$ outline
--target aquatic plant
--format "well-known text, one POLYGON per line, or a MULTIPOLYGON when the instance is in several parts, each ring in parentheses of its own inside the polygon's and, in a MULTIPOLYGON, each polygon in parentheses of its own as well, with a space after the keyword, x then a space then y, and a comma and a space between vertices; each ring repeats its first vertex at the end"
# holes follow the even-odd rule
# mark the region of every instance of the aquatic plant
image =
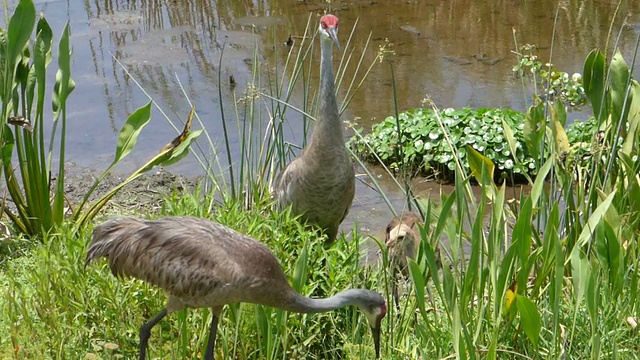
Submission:
MULTIPOLYGON (((144 105, 130 115, 120 131, 112 164, 87 192, 78 208, 65 203, 65 159, 68 99, 76 85, 71 76, 70 26, 65 24, 58 45, 57 69, 54 86, 47 85, 47 68, 52 61, 53 33, 45 18, 41 17, 36 23, 36 9, 32 0, 21 0, 17 5, 6 29, 0 27, 0 99, 2 103, 2 114, 0 118, 0 170, 4 173, 7 190, 13 206, 9 206, 6 196, 1 199, 0 207, 20 233, 32 236, 41 235, 60 225, 69 211, 77 227, 85 226, 121 188, 145 172, 156 166, 174 163, 185 156, 190 145, 202 130, 190 132, 190 121, 182 135, 172 141, 147 163, 84 210, 84 206, 94 191, 113 167, 133 150, 138 136, 151 117, 151 104, 144 105), (45 133, 45 122, 47 118, 45 104, 50 98, 52 102, 53 125, 46 140, 45 133), (29 41, 35 29, 35 38, 31 46, 29 41)), ((5 2, 5 13, 10 13, 5 2)))
POLYGON ((524 114, 507 108, 499 109, 482 108, 478 109, 445 109, 438 113, 432 109, 415 108, 399 114, 402 143, 398 143, 397 125, 394 117, 387 117, 383 122, 373 125, 370 133, 362 136, 362 128, 350 141, 352 148, 366 160, 374 163, 379 160, 393 169, 398 169, 401 163, 405 164, 411 173, 423 175, 435 175, 444 179, 450 179, 455 169, 455 157, 458 156, 467 170, 465 145, 469 145, 495 162, 497 169, 502 172, 511 172, 515 174, 535 173, 535 166, 523 143, 524 114), (516 156, 519 160, 519 165, 515 161, 504 134, 504 123, 509 124, 514 131, 515 144, 517 151, 516 156), (445 141, 445 131, 453 146, 460 151, 455 155, 445 141), (441 117, 445 130, 439 124, 437 117, 441 117), (403 151, 398 151, 397 147, 401 147, 403 151), (404 159, 398 158, 401 153, 404 159))
POLYGON ((518 63, 511 68, 515 75, 523 79, 530 79, 534 87, 533 94, 543 99, 550 101, 560 100, 568 106, 572 108, 579 108, 587 103, 587 97, 582 82, 582 74, 576 73, 571 75, 566 72, 560 71, 551 63, 547 63, 543 64, 539 59, 536 45, 526 44, 519 48, 518 57, 518 63))

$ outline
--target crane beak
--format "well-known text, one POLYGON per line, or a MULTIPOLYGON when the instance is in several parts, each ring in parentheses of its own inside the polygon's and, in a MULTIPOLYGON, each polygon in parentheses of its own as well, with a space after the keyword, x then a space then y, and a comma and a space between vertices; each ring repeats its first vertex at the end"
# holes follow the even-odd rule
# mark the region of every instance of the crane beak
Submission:
POLYGON ((376 355, 376 359, 379 358, 380 350, 380 326, 374 327, 372 325, 371 329, 374 342, 374 346, 376 355))
POLYGON ((327 29, 327 32, 332 41, 334 42, 338 49, 338 51, 341 51, 341 49, 339 41, 337 35, 337 28, 332 26, 327 29))

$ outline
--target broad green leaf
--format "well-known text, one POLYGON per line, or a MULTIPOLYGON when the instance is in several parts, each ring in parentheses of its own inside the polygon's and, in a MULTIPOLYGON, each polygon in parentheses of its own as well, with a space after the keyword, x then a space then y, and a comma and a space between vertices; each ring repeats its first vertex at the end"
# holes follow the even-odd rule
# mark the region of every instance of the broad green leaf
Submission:
POLYGON ((3 145, 0 149, 2 153, 2 159, 4 167, 11 167, 12 161, 13 151, 15 143, 15 139, 12 132, 10 127, 5 123, 4 125, 0 125, 4 127, 2 134, 3 138, 2 141, 3 145))
POLYGON ((518 286, 517 287, 517 282, 513 282, 509 288, 507 290, 505 295, 505 299, 504 312, 508 313, 513 309, 513 305, 515 304, 518 286))
POLYGON ((615 192, 611 192, 598 206, 593 212, 589 218, 587 222, 583 228, 577 241, 572 251, 580 251, 580 248, 588 242, 591 238, 592 234, 595 230, 598 224, 603 218, 611 205, 615 195, 615 192))
POLYGON ((621 152, 620 157, 621 162, 624 171, 625 183, 618 183, 625 195, 628 201, 627 205, 629 217, 628 220, 628 226, 632 229, 636 229, 640 228, 640 179, 636 174, 637 171, 634 165, 635 162, 627 155, 621 152))
POLYGON ((176 163, 185 157, 189 153, 189 149, 191 145, 202 133, 203 129, 198 130, 190 132, 189 133, 181 144, 175 148, 170 153, 170 157, 162 162, 161 165, 166 167, 176 163))
POLYGON ((15 75, 15 79, 16 83, 23 87, 27 86, 28 75, 31 67, 30 62, 30 52, 28 48, 29 47, 25 47, 22 56, 18 60, 16 64, 15 75))
POLYGON ((607 221, 600 222, 596 231, 597 236, 595 238, 595 251, 603 267, 607 273, 610 286, 614 295, 617 295, 620 288, 620 281, 624 276, 621 271, 622 269, 622 248, 613 228, 609 225, 607 221))
MULTIPOLYGON (((82 228, 91 219, 95 216, 98 212, 120 189, 146 172, 159 165, 165 165, 172 164, 178 161, 188 154, 188 150, 191 145, 204 130, 197 130, 199 131, 190 132, 184 137, 181 136, 181 141, 178 146, 165 148, 127 178, 93 203, 87 211, 78 215, 77 220, 78 228, 82 228)), ((89 192, 92 192, 95 188, 110 171, 116 163, 132 150, 135 144, 138 134, 143 126, 149 121, 151 102, 146 105, 138 109, 130 116, 122 130, 118 140, 117 155, 112 164, 94 184, 89 192), (127 128, 130 119, 132 123, 127 128)), ((80 209, 87 199, 89 194, 86 194, 80 209)))
POLYGON ((152 103, 148 102, 147 104, 139 108, 128 117, 119 134, 116 147, 116 151, 113 163, 114 164, 118 162, 128 155, 135 147, 139 135, 142 130, 151 119, 151 107, 152 103))
MULTIPOLYGON (((53 34, 51 29, 47 22, 43 17, 38 21, 37 34, 34 44, 33 67, 35 81, 37 84, 37 114, 42 114, 44 110, 46 85, 46 69, 52 60, 52 52, 53 34)), ((38 124, 33 124, 36 126, 41 126, 38 124)))
POLYGON ((537 207, 538 205, 538 201, 544 190, 544 187, 547 176, 555 161, 554 157, 549 157, 540 169, 534 183, 532 187, 531 194, 532 206, 537 207))
POLYGON ((526 264, 530 255, 532 234, 532 203, 530 197, 526 197, 524 202, 521 206, 515 225, 513 229, 512 238, 513 243, 517 245, 517 251, 522 264, 526 264))
POLYGON ((70 30, 68 22, 64 27, 58 47, 58 64, 59 68, 56 74, 56 82, 52 96, 52 105, 54 113, 54 119, 57 119, 62 108, 66 107, 66 102, 68 95, 75 89, 75 83, 71 78, 71 73, 70 64, 71 60, 70 39, 70 30))
POLYGON ((564 106, 561 101, 558 100, 550 110, 551 112, 551 120, 552 124, 551 128, 554 139, 555 149, 556 155, 561 157, 569 153, 570 149, 569 141, 564 128, 564 123, 566 120, 566 114, 564 106))
POLYGON ((591 270, 589 262, 586 258, 581 250, 576 250, 571 253, 572 277, 574 288, 576 306, 579 305, 586 291, 586 288, 591 275, 591 270))
POLYGON ((452 271, 448 266, 443 266, 442 271, 442 282, 444 290, 444 295, 445 305, 450 311, 456 307, 458 297, 456 280, 453 275, 452 271))
POLYGON ((523 136, 525 144, 531 155, 538 162, 543 151, 542 139, 544 135, 546 127, 546 121, 544 115, 544 103, 540 100, 537 105, 531 106, 528 110, 525 117, 525 122, 523 132, 523 136))
POLYGON ((305 242, 296 262, 293 277, 293 287, 297 292, 301 292, 306 282, 307 277, 306 275, 307 271, 308 255, 308 246, 307 242, 305 242))
POLYGON ((541 329, 541 319, 540 314, 534 303, 526 297, 517 294, 517 306, 521 319, 522 327, 526 335, 530 339, 534 346, 537 346, 541 329))
POLYGON ((587 281, 586 302, 589 315, 591 322, 593 328, 598 328, 598 324, 600 323, 599 308, 599 293, 600 289, 598 278, 598 273, 594 271, 589 273, 587 281))
POLYGON ((613 120, 616 121, 612 124, 614 128, 617 128, 618 121, 623 121, 623 126, 626 126, 626 118, 629 111, 629 105, 631 101, 628 101, 627 97, 629 86, 630 70, 619 51, 617 51, 613 56, 610 66, 610 72, 611 106, 614 115, 613 120), (625 109, 623 109, 626 100, 628 102, 625 109))
POLYGON ((603 109, 603 101, 605 101, 605 92, 606 86, 605 82, 607 69, 606 68, 606 60, 604 54, 597 49, 593 49, 588 55, 583 68, 583 87, 588 98, 592 106, 594 116, 599 119, 603 119, 608 115, 605 107, 603 109))
POLYGON ((442 206, 434 232, 434 238, 439 238, 444 230, 446 223, 450 222, 451 216, 451 209, 457 196, 455 189, 446 200, 442 201, 442 206))
POLYGON ((554 112, 557 119, 561 124, 564 128, 566 125, 567 117, 566 108, 561 100, 557 99, 559 100, 554 101, 553 105, 550 109, 554 112))
MULTIPOLYGON (((563 246, 558 234, 559 222, 559 209, 558 202, 554 202, 553 207, 547 220, 547 224, 545 228, 544 239, 545 255, 543 261, 550 267, 549 286, 549 301, 553 322, 552 330, 554 335, 554 349, 559 349, 558 344, 560 340, 559 334, 561 330, 559 325, 561 312, 560 308, 563 297, 562 289, 564 289, 564 259, 563 246)), ((538 293, 538 289, 542 284, 545 279, 536 280, 537 286, 532 290, 532 294, 538 293)))
POLYGON ((421 313, 426 321, 426 312, 424 304, 426 300, 425 295, 425 280, 422 274, 420 266, 412 259, 407 259, 408 263, 409 273, 411 278, 414 285, 415 294, 415 298, 421 313))
POLYGON ((631 98, 627 120, 629 124, 628 131, 622 146, 622 153, 629 155, 634 154, 638 155, 640 152, 640 145, 639 147, 640 139, 640 85, 636 80, 632 80, 630 86, 630 96, 631 98))
POLYGON ((531 198, 530 197, 526 197, 520 208, 520 210, 513 230, 512 237, 513 244, 517 247, 517 251, 521 265, 516 276, 519 288, 522 290, 526 289, 527 283, 530 273, 530 269, 536 260, 536 254, 531 255, 532 233, 532 228, 533 214, 531 198))
POLYGON ((486 190, 486 194, 489 199, 494 199, 496 191, 494 181, 493 183, 494 173, 494 169, 495 167, 492 161, 486 157, 469 145, 466 145, 468 163, 472 174, 481 186, 486 190))
POLYGON ((508 144, 511 154, 515 161, 517 161, 516 150, 517 149, 516 144, 515 137, 513 131, 509 125, 508 125, 504 119, 502 121, 502 125, 505 138, 508 144))
POLYGON ((36 14, 35 6, 32 0, 20 0, 10 20, 8 31, 8 59, 11 63, 15 62, 22 53, 29 40, 32 35, 35 24, 36 14))
MULTIPOLYGON (((37 24, 36 31, 36 37, 39 38, 44 45, 43 51, 40 52, 44 59, 44 67, 48 66, 52 60, 52 55, 51 51, 53 40, 53 32, 50 26, 44 17, 41 17, 37 24)), ((35 53, 40 49, 34 50, 34 57, 35 53)))
POLYGON ((471 239, 471 249, 469 253, 469 257, 467 262, 467 266, 461 287, 460 300, 459 299, 460 304, 472 304, 474 297, 474 286, 477 285, 477 281, 479 278, 479 268, 480 256, 482 249, 483 241, 485 237, 484 233, 484 227, 485 201, 480 201, 475 220, 473 225, 471 239))
POLYGON ((501 307, 496 309, 496 313, 501 310, 506 311, 503 307, 504 303, 504 299, 503 298, 506 294, 507 290, 510 286, 512 282, 513 276, 515 272, 515 266, 516 248, 513 244, 507 251, 504 257, 501 261, 499 266, 498 281, 496 285, 496 289, 494 293, 496 297, 494 300, 495 305, 501 307))

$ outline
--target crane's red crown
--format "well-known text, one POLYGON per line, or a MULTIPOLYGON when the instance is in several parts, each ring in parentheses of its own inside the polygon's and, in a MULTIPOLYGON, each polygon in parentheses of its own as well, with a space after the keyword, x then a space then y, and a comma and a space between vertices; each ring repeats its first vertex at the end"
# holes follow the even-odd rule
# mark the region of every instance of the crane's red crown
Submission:
POLYGON ((327 29, 330 27, 338 27, 339 21, 337 17, 335 15, 331 14, 327 14, 327 15, 322 16, 320 20, 320 23, 323 29, 327 29))

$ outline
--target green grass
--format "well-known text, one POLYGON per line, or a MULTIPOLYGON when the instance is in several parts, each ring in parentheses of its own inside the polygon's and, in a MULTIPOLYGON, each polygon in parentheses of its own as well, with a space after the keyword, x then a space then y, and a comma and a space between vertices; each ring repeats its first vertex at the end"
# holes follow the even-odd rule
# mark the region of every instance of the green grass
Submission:
MULTIPOLYGON (((164 307, 165 297, 161 291, 136 280, 117 280, 110 272, 105 261, 84 270, 85 247, 90 240, 88 231, 75 238, 70 230, 46 236, 43 243, 27 250, 23 255, 5 263, 0 274, 0 285, 7 295, 0 298, 0 332, 7 335, 0 338, 0 358, 39 359, 80 359, 91 353, 103 358, 134 358, 138 350, 138 330, 141 324, 164 307)), ((244 304, 225 308, 219 327, 217 354, 223 358, 328 358, 336 358, 346 344, 355 355, 374 351, 366 321, 355 308, 324 314, 307 315, 289 314, 276 310, 244 304)), ((304 230, 296 220, 286 213, 272 213, 270 202, 255 205, 254 210, 246 211, 240 202, 220 204, 209 217, 260 240, 267 244, 281 261, 282 267, 303 294, 325 296, 349 287, 377 288, 379 284, 368 268, 358 267, 359 243, 342 241, 335 247, 324 249, 314 232, 304 230), (293 275, 302 249, 306 249, 303 278, 294 279, 293 275)), ((154 331, 150 343, 152 358, 158 357, 170 359, 197 358, 202 352, 208 334, 209 312, 205 309, 169 315, 154 331)), ((175 196, 164 209, 163 214, 202 215, 202 206, 194 206, 199 201, 194 196, 175 196)))
MULTIPOLYGON (((538 168, 536 180, 529 178, 530 192, 512 192, 493 181, 494 162, 471 148, 456 147, 439 111, 434 108, 433 119, 442 135, 441 145, 451 152, 454 190, 435 201, 407 198, 420 204, 425 221, 418 259, 412 260, 399 315, 392 305, 383 323, 382 350, 383 359, 431 359, 436 358, 487 359, 639 359, 638 330, 630 328, 626 318, 640 315, 640 248, 638 244, 640 221, 640 145, 640 84, 628 77, 633 71, 617 53, 609 60, 597 50, 586 58, 583 74, 585 93, 593 109, 597 137, 582 138, 590 155, 578 161, 567 161, 566 114, 561 102, 535 104, 526 115, 524 141, 538 168), (442 242, 443 269, 436 269, 432 243, 442 242), (478 199, 470 184, 472 179, 482 188, 478 199), (459 162, 462 149, 468 158, 468 169, 459 162)), ((385 248, 379 262, 368 268, 360 260, 369 237, 353 231, 327 249, 315 232, 307 230, 287 211, 275 212, 266 187, 276 170, 289 160, 296 145, 284 143, 281 130, 286 110, 297 111, 285 103, 292 89, 304 88, 305 114, 315 109, 310 82, 296 85, 296 75, 317 69, 313 60, 313 41, 306 42, 291 54, 277 85, 241 102, 235 116, 246 121, 237 129, 245 141, 241 143, 242 160, 236 163, 198 153, 213 191, 173 194, 158 213, 140 216, 189 215, 212 219, 260 240, 272 249, 296 290, 308 296, 328 296, 350 287, 374 288, 390 300, 390 281, 385 248), (278 115, 265 124, 262 111, 278 115), (256 138, 243 135, 259 132, 256 138)), ((0 358, 31 359, 136 358, 139 326, 162 308, 166 298, 160 290, 138 281, 113 278, 104 261, 86 269, 82 266, 91 231, 69 220, 43 234, 40 243, 26 237, 0 244, 0 289, 0 358)), ((300 315, 243 303, 226 307, 219 325, 216 356, 227 359, 372 359, 372 341, 365 319, 355 307, 324 314, 300 315)), ((210 319, 207 309, 174 313, 154 328, 150 343, 150 358, 199 359, 203 353, 210 319)), ((512 155, 517 152, 513 132, 505 129, 504 137, 512 155)), ((263 89, 256 70, 250 88, 263 89)), ((117 147, 116 160, 131 147, 117 147)), ((147 121, 148 105, 139 122, 147 121)), ((514 156, 515 165, 524 165, 514 156)))
MULTIPOLYGON (((432 208, 433 226, 425 231, 425 243, 446 233, 453 242, 451 257, 467 259, 441 271, 435 282, 426 283, 433 297, 421 289, 421 277, 429 266, 430 247, 422 246, 423 258, 414 263, 418 271, 406 287, 399 315, 392 306, 383 324, 382 355, 386 359, 444 358, 460 351, 470 358, 486 358, 493 350, 499 358, 556 358, 562 351, 571 359, 585 359, 593 349, 593 340, 598 339, 600 358, 638 359, 637 333, 626 326, 625 317, 638 315, 638 283, 632 271, 626 271, 623 277, 625 285, 614 298, 604 268, 591 262, 598 298, 596 326, 589 314, 589 304, 576 296, 575 280, 561 273, 560 292, 554 296, 548 279, 537 289, 531 280, 522 295, 531 298, 540 314, 541 329, 537 346, 524 334, 521 313, 510 317, 503 309, 504 297, 498 289, 512 281, 497 275, 510 265, 501 260, 505 254, 494 241, 503 241, 505 216, 496 207, 478 208, 475 216, 445 205, 459 200, 457 193, 442 200, 444 207, 432 208), (482 220, 485 210, 501 218, 491 223, 487 239, 480 235, 482 220), (469 242, 472 248, 482 249, 475 260, 456 247, 469 242), (471 219, 471 234, 460 228, 460 218, 471 219), (562 331, 554 333, 554 320, 562 331), (420 309, 415 319, 413 309, 420 309)), ((166 298, 161 291, 140 281, 115 279, 104 261, 85 270, 82 265, 90 233, 86 232, 75 238, 70 229, 46 236, 43 243, 33 243, 19 256, 3 263, 0 275, 0 286, 7 296, 0 297, 0 332, 7 335, 0 338, 0 357, 20 359, 80 359, 92 353, 102 359, 133 358, 138 354, 138 327, 162 308, 166 298)), ((216 203, 214 212, 206 216, 207 197, 178 193, 166 202, 164 209, 157 216, 178 214, 208 217, 259 239, 273 250, 294 286, 308 296, 327 296, 349 287, 364 287, 380 291, 388 297, 388 276, 382 267, 360 267, 361 243, 367 239, 359 234, 351 234, 356 241, 339 241, 327 250, 314 233, 306 230, 287 212, 274 212, 268 199, 248 210, 239 202, 216 203)), ((246 304, 227 307, 220 322, 216 354, 221 358, 259 359, 369 359, 372 354, 372 342, 366 321, 357 309, 351 308, 324 314, 302 315, 246 304)), ((203 353, 210 319, 207 309, 171 314, 154 329, 150 343, 151 358, 174 359, 197 359, 203 353)), ((544 244, 531 255, 541 265, 554 259, 544 258, 544 244)), ((628 255, 638 265, 636 250, 628 255)), ((518 267, 513 265, 511 274, 517 278, 518 267)), ((538 234, 551 240, 554 236, 538 234)))

